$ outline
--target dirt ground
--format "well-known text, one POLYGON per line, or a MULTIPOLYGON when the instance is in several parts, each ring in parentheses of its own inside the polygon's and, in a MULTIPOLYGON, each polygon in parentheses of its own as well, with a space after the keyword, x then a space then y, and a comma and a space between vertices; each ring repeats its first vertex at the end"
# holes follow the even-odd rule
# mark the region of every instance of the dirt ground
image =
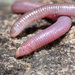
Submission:
MULTIPOLYGON (((20 15, 21 17, 21 14, 19 15, 12 13, 10 9, 11 6, 9 5, 5 5, 1 4, 0 7, 0 75, 75 75, 75 18, 72 18, 72 26, 68 32, 64 35, 58 39, 53 42, 48 44, 34 52, 27 56, 26 56, 19 58, 15 58, 14 54, 16 50, 20 45, 31 37, 35 35, 36 34, 49 26, 54 22, 49 19, 46 19, 46 18, 33 22, 35 23, 30 24, 30 26, 25 29, 20 35, 14 38, 11 38, 10 35, 10 29, 13 24, 20 15)), ((67 2, 67 1, 70 2, 74 3, 75 1, 69 0, 70 1, 66 0, 56 0, 58 1, 54 0, 41 0, 44 2, 50 2, 50 1, 54 3, 67 2)))

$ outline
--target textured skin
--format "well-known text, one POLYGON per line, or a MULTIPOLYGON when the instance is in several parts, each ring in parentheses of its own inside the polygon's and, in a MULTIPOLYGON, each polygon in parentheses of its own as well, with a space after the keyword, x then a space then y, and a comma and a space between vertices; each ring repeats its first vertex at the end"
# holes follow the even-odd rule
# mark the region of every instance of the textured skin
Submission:
MULTIPOLYGON (((13 12, 18 14, 21 13, 29 12, 30 11, 41 6, 45 5, 47 4, 37 2, 29 1, 17 1, 12 5, 11 9, 13 12)), ((56 16, 49 15, 45 17, 55 20, 59 17, 56 16)))
POLYGON ((24 30, 28 25, 36 20, 43 18, 48 15, 57 16, 65 15, 66 16, 75 16, 75 4, 70 4, 64 3, 66 4, 50 4, 52 5, 49 4, 42 6, 33 10, 29 12, 24 14, 25 15, 21 15, 23 16, 19 18, 11 28, 10 33, 11 37, 15 37, 16 36, 24 30))
POLYGON ((59 17, 56 23, 51 26, 47 28, 41 32, 37 34, 33 37, 28 40, 23 44, 19 47, 15 54, 16 57, 18 57, 22 56, 27 55, 39 48, 55 40, 67 32, 71 26, 72 21, 71 20, 69 17, 63 16, 61 17, 59 17))
POLYGON ((25 28, 31 23, 34 21, 47 16, 49 15, 57 17, 59 16, 63 16, 61 17, 59 17, 56 23, 44 30, 40 33, 39 33, 27 41, 19 47, 15 54, 16 58, 17 57, 23 56, 29 54, 39 48, 55 40, 67 32, 71 26, 71 19, 68 17, 66 16, 74 16, 75 18, 75 4, 70 4, 64 3, 66 4, 53 4, 49 5, 51 4, 44 5, 29 12, 25 14, 19 19, 17 21, 12 27, 10 33, 11 33, 11 37, 15 37, 16 36, 25 28))

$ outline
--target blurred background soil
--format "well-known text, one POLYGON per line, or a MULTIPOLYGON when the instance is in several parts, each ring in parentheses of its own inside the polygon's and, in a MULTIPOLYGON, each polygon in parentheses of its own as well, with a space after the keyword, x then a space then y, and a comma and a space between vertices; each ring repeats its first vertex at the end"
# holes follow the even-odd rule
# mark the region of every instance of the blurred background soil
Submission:
MULTIPOLYGON (((53 42, 48 44, 34 52, 27 56, 22 57, 17 59, 17 58, 14 57, 14 54, 16 50, 20 45, 31 37, 35 35, 37 33, 41 31, 49 26, 54 23, 52 20, 44 18, 34 22, 28 27, 18 36, 14 38, 11 38, 10 35, 10 29, 11 27, 19 16, 21 16, 21 14, 16 14, 12 13, 11 8, 12 3, 17 0, 0 0, 0 75, 75 75, 75 18, 72 18, 72 26, 68 32, 64 35, 58 39, 53 42)), ((75 3, 75 0, 32 0, 35 1, 46 3, 75 3)))

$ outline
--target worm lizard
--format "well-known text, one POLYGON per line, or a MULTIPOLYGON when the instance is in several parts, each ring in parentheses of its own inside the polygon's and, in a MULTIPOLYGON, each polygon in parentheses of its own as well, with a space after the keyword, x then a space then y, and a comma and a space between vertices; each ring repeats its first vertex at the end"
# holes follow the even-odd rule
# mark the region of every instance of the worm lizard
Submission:
POLYGON ((19 1, 15 2, 12 6, 12 11, 15 13, 26 13, 20 17, 14 24, 11 28, 10 33, 11 37, 15 37, 21 33, 29 24, 35 21, 45 17, 53 19, 57 20, 56 21, 55 23, 47 28, 41 32, 37 34, 28 40, 19 47, 15 53, 16 58, 17 57, 20 57, 26 55, 27 55, 41 47, 57 39, 66 33, 70 28, 72 24, 72 22, 71 17, 75 17, 75 4, 71 3, 63 3, 57 4, 59 3, 51 4, 46 4, 28 1, 19 1))

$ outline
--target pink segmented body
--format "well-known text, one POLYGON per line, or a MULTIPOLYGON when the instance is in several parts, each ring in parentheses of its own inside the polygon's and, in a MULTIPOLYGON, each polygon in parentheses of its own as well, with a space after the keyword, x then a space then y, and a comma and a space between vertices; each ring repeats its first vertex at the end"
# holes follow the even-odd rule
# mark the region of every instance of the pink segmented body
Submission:
POLYGON ((44 30, 40 33, 39 33, 33 37, 31 38, 19 47, 15 54, 16 58, 17 57, 23 56, 29 54, 39 48, 55 40, 67 32, 71 26, 71 19, 68 17, 66 16, 74 16, 75 18, 75 4, 69 4, 66 3, 62 4, 54 4, 48 5, 50 4, 44 5, 29 12, 25 14, 19 19, 17 21, 12 27, 11 30, 11 37, 15 37, 16 36, 25 28, 31 23, 34 21, 47 16, 49 15, 56 16, 62 16, 60 17, 59 17, 56 23, 44 30))
POLYGON ((27 55, 39 48, 55 40, 67 32, 71 26, 71 19, 68 17, 63 16, 61 17, 60 17, 56 23, 51 26, 47 28, 41 32, 37 34, 33 37, 31 38, 19 47, 17 51, 16 52, 15 56, 17 57, 27 55))
MULTIPOLYGON (((36 8, 47 4, 37 2, 29 1, 16 1, 12 6, 12 11, 15 13, 24 13, 32 10, 36 8)), ((55 20, 59 17, 56 16, 49 15, 45 17, 55 20)))
POLYGON ((19 18, 12 27, 10 32, 12 37, 14 37, 18 35, 20 33, 31 23, 36 20, 43 18, 48 15, 54 15, 59 16, 63 15, 68 16, 75 16, 75 4, 50 4, 52 5, 48 4, 50 5, 45 5, 35 9, 27 13, 26 13, 19 18))
POLYGON ((11 8, 14 13, 24 13, 34 9, 43 5, 44 5, 46 4, 37 2, 29 1, 16 1, 12 6, 12 8, 11 8))

